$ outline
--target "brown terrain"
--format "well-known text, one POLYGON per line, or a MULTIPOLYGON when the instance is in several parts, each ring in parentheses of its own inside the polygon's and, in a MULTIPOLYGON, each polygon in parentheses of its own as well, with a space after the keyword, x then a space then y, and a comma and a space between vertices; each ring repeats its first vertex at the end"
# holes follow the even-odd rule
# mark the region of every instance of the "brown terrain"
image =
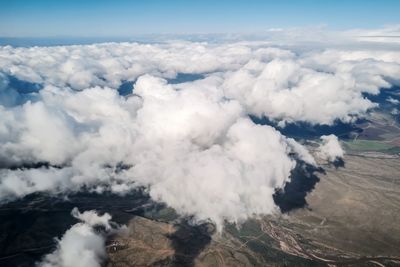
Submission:
POLYGON ((389 157, 375 153, 373 156, 357 155, 348 155, 344 157, 345 166, 336 168, 332 165, 324 165, 325 174, 318 173, 319 180, 314 190, 306 196, 307 208, 296 209, 287 213, 251 220, 238 227, 228 224, 222 234, 215 233, 212 225, 191 226, 186 223, 137 216, 130 221, 127 230, 111 238, 107 248, 109 256, 108 266, 312 266, 343 265, 366 266, 393 266, 400 265, 400 194, 400 159, 397 155, 389 157))

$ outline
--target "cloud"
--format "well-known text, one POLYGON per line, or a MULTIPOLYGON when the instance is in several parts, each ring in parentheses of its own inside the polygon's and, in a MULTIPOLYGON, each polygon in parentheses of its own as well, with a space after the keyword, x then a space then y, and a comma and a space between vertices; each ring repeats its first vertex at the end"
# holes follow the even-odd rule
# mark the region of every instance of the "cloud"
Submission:
POLYGON ((277 120, 291 122, 304 121, 313 124, 332 124, 338 119, 345 122, 352 122, 356 117, 361 117, 370 109, 377 106, 364 97, 363 93, 377 94, 381 88, 387 88, 391 87, 389 80, 395 85, 399 85, 400 65, 396 63, 383 61, 384 56, 380 55, 377 59, 365 59, 367 52, 356 54, 352 52, 326 51, 322 53, 311 53, 303 57, 282 59, 278 58, 267 62, 252 62, 235 71, 226 73, 223 87, 227 96, 237 100, 245 107, 247 112, 259 116, 263 116, 277 120))
POLYGON ((400 25, 390 25, 383 28, 371 29, 359 29, 349 30, 348 33, 350 35, 356 37, 357 40, 365 42, 387 43, 391 44, 392 43, 396 44, 400 42, 400 25))
POLYGON ((162 44, 110 43, 87 45, 81 45, 46 47, 14 48, 7 46, 0 47, 0 71, 25 81, 61 87, 69 87, 76 90, 80 90, 96 86, 107 86, 113 88, 118 88, 122 81, 128 80, 132 81, 144 74, 150 74, 166 78, 172 78, 178 73, 205 73, 219 71, 234 68, 247 61, 251 56, 251 48, 240 44, 236 45, 227 44, 215 46, 204 43, 196 43, 180 41, 176 41, 162 44))
POLYGON ((196 219, 204 220, 209 219, 217 224, 218 229, 221 230, 224 220, 232 222, 240 222, 251 216, 259 214, 269 214, 276 211, 272 196, 276 188, 281 188, 289 179, 290 171, 295 167, 295 161, 288 156, 290 149, 284 137, 271 127, 255 125, 248 119, 240 119, 229 128, 221 144, 215 144, 206 149, 193 148, 189 150, 176 153, 172 151, 178 148, 179 144, 165 144, 162 150, 153 151, 148 157, 157 157, 156 161, 149 165, 146 158, 129 171, 141 174, 146 177, 141 183, 150 183, 149 194, 154 199, 165 202, 182 214, 195 215, 196 219))
POLYGON ((65 233, 58 242, 56 250, 49 254, 45 255, 42 261, 37 264, 37 266, 44 267, 99 267, 106 257, 105 244, 105 238, 103 234, 92 227, 97 226, 104 226, 106 230, 110 230, 110 222, 111 216, 107 213, 101 216, 100 216, 94 211, 85 211, 84 213, 80 213, 78 209, 74 208, 72 211, 72 215, 76 218, 81 220, 82 222, 76 224, 66 231, 65 233))
POLYGON ((53 168, 47 168, 44 167, 36 169, 1 170, 0 173, 1 177, 0 182, 0 200, 1 202, 13 200, 17 198, 23 197, 29 194, 37 192, 51 192, 55 194, 62 192, 74 191, 79 189, 71 181, 68 177, 72 176, 73 172, 71 168, 65 168, 61 169, 53 168))
POLYGON ((319 147, 317 152, 318 156, 325 160, 330 162, 334 162, 335 160, 343 158, 344 154, 344 152, 340 144, 338 139, 336 135, 330 134, 332 135, 327 135, 321 136, 322 143, 319 147))
POLYGON ((79 211, 76 207, 71 211, 71 215, 76 218, 85 223, 93 227, 94 226, 104 226, 106 230, 107 230, 111 229, 110 220, 111 220, 111 216, 107 213, 106 213, 102 215, 98 215, 97 212, 92 210, 81 213, 79 211))
POLYGON ((4 138, 12 138, 3 144, 0 154, 4 160, 4 166, 11 166, 31 162, 48 162, 52 167, 9 169, 3 169, 0 184, 0 190, 3 200, 8 200, 35 192, 65 193, 85 188, 99 192, 106 190, 118 193, 124 193, 138 186, 145 186, 153 199, 164 202, 182 214, 193 215, 196 220, 213 220, 221 230, 224 220, 239 222, 253 215, 276 212, 276 208, 272 198, 276 188, 281 188, 290 178, 290 173, 296 163, 291 153, 297 154, 297 158, 314 164, 312 157, 305 148, 292 139, 287 139, 272 127, 256 125, 247 117, 238 101, 226 99, 219 87, 222 78, 214 76, 195 82, 178 85, 167 84, 166 80, 148 75, 139 78, 135 86, 135 96, 128 98, 120 97, 115 90, 97 87, 77 92, 48 87, 40 91, 41 101, 11 108, 3 111, 9 118, 3 122, 5 131, 4 138))
POLYGON ((387 101, 392 104, 396 105, 400 103, 400 101, 399 100, 392 97, 388 97, 390 98, 387 98, 387 101))
MULTIPOLYGON (((124 43, 26 48, 0 47, 0 96, 7 96, 0 103, 0 202, 10 201, 35 192, 45 192, 51 194, 66 194, 83 190, 124 194, 140 186, 145 187, 152 198, 165 203, 181 214, 193 216, 195 220, 212 220, 220 230, 225 221, 240 222, 252 216, 278 212, 272 197, 276 189, 284 188, 298 159, 315 166, 315 161, 306 148, 295 140, 284 136, 272 126, 256 125, 248 115, 266 117, 284 127, 286 122, 332 125, 338 120, 350 122, 364 115, 377 105, 365 98, 365 93, 375 94, 399 84, 400 70, 400 53, 385 46, 364 47, 357 49, 352 46, 302 49, 294 46, 281 47, 260 41, 207 43, 176 41, 153 44, 124 43), (26 94, 11 84, 10 77, 41 85, 39 90, 26 94), (205 78, 174 84, 167 82, 178 73, 201 73, 205 78), (119 95, 117 88, 126 80, 135 81, 132 95, 125 97, 119 95)), ((320 155, 329 161, 344 155, 336 137, 323 137, 320 155)), ((90 220, 91 214, 82 215, 78 218, 90 220)))

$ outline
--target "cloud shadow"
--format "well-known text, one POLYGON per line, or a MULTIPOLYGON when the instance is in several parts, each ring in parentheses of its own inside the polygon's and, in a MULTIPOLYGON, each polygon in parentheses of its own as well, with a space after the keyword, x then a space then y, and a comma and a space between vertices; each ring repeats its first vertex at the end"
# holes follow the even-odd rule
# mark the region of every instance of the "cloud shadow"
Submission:
POLYGON ((299 161, 296 166, 291 173, 291 181, 287 183, 283 189, 277 190, 273 196, 274 202, 280 209, 282 213, 286 213, 296 209, 307 207, 306 195, 314 190, 315 186, 321 179, 316 175, 319 173, 325 173, 324 169, 320 167, 315 167, 307 164, 301 161, 299 161))
POLYGON ((194 266, 194 262, 196 258, 201 252, 211 241, 211 235, 213 230, 210 230, 210 225, 207 223, 196 225, 192 225, 186 220, 177 225, 177 230, 172 234, 167 237, 172 241, 172 245, 175 251, 174 258, 172 266, 194 266))

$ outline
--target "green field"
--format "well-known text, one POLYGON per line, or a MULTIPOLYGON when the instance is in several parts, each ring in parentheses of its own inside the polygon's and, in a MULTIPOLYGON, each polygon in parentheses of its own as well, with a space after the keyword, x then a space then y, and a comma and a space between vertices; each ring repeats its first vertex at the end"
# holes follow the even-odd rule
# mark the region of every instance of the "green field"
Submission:
POLYGON ((352 150, 355 151, 375 151, 393 153, 398 153, 400 150, 400 148, 394 146, 389 144, 378 141, 368 140, 356 140, 354 141, 345 141, 343 142, 346 149, 352 150))

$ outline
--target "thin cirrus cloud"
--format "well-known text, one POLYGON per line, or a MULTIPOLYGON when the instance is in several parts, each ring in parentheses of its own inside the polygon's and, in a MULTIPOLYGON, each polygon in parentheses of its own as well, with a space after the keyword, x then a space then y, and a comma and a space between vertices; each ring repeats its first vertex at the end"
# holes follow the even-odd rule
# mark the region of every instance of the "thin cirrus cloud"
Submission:
MULTIPOLYGON (((248 116, 266 117, 283 127, 288 123, 332 124, 337 120, 352 122, 377 105, 365 98, 364 93, 376 94, 400 83, 400 52, 385 43, 364 43, 361 49, 354 48, 360 41, 341 39, 345 43, 339 47, 332 47, 322 42, 316 48, 302 49, 301 44, 282 48, 273 42, 247 41, 200 42, 172 41, 152 44, 122 43, 26 48, 0 47, 0 93, 1 97, 0 114, 0 201, 9 201, 34 192, 65 193, 86 189, 100 193, 106 191, 123 194, 139 186, 146 187, 151 198, 165 203, 184 215, 192 215, 197 220, 212 220, 220 230, 225 221, 240 222, 251 216, 278 212, 272 197, 276 189, 282 188, 290 179, 290 174, 299 159, 315 166, 315 160, 306 147, 282 134, 272 126, 256 125, 248 116), (17 86, 12 84, 12 78, 40 85, 40 90, 22 94, 17 86), (201 79, 179 83, 167 82, 179 73, 202 74, 201 79), (126 96, 119 95, 117 88, 126 81, 134 81, 133 94, 126 96), (38 168, 27 168, 36 164, 38 168)), ((323 137, 324 143, 320 150, 328 160, 343 155, 336 137, 323 137)))

